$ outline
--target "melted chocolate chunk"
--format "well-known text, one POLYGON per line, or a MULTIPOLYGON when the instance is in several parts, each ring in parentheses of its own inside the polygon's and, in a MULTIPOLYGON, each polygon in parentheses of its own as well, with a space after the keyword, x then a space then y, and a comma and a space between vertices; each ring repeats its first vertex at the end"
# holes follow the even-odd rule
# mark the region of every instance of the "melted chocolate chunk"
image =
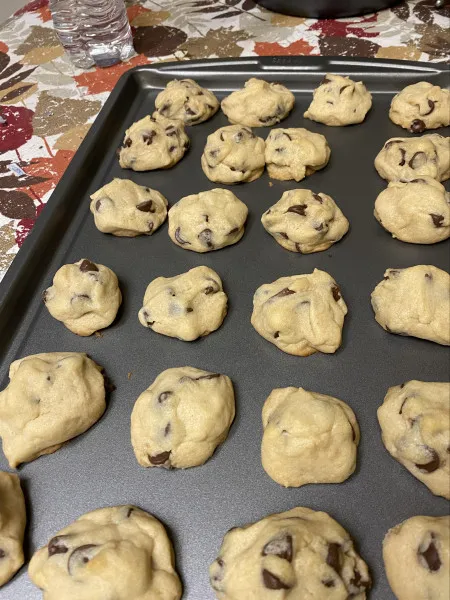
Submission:
POLYGON ((440 466, 440 460, 438 455, 436 451, 430 447, 426 447, 427 452, 431 455, 431 459, 426 463, 416 463, 415 466, 421 471, 425 473, 431 473, 437 470, 440 466))
POLYGON ((267 589, 276 590, 286 589, 286 590, 291 588, 291 586, 285 583, 275 575, 266 569, 263 569, 262 574, 263 581, 264 585, 267 589))
POLYGON ((269 300, 273 300, 272 299, 284 297, 290 295, 295 294, 296 292, 288 288, 285 288, 281 290, 281 291, 274 295, 269 298, 269 300))
POLYGON ((210 249, 214 248, 214 246, 212 242, 212 231, 209 229, 205 229, 198 234, 198 238, 202 244, 210 249))
POLYGON ((227 235, 233 235, 239 231, 239 229, 240 228, 237 227, 233 228, 233 229, 229 231, 227 235))
POLYGON ((283 238, 287 240, 289 240, 289 239, 288 235, 284 232, 277 232, 277 236, 278 235, 283 238))
POLYGON ((426 548, 419 546, 418 551, 419 561, 421 564, 425 563, 427 569, 432 572, 435 572, 439 570, 442 564, 435 542, 435 534, 431 533, 431 537, 432 539, 429 544, 426 548))
POLYGON ((175 231, 174 236, 177 242, 182 245, 186 245, 186 244, 190 245, 190 242, 187 241, 182 238, 180 234, 180 227, 177 227, 175 231))
POLYGON ((65 554, 68 550, 68 546, 64 542, 65 536, 56 536, 50 540, 47 546, 48 552, 49 557, 55 554, 65 554))
POLYGON ((153 202, 152 200, 148 200, 140 203, 136 205, 136 209, 142 212, 148 212, 153 213, 155 212, 155 208, 153 206, 153 202))
POLYGON ((321 204, 323 204, 323 200, 319 194, 312 193, 313 197, 313 198, 321 204))
POLYGON ((131 138, 126 138, 123 144, 123 146, 128 148, 131 147, 132 143, 132 142, 131 138))
POLYGON ((340 290, 339 286, 336 285, 331 288, 331 289, 333 297, 336 302, 341 298, 340 290))
POLYGON ((158 403, 162 404, 163 403, 172 395, 173 395, 173 392, 171 391, 164 391, 166 392, 162 392, 158 397, 158 403))
POLYGON ((157 131, 152 130, 148 132, 143 134, 142 136, 143 142, 147 144, 147 145, 151 145, 153 141, 153 138, 157 135, 156 132, 157 131))
POLYGON ((171 451, 165 451, 163 452, 153 456, 148 456, 149 460, 151 464, 159 466, 159 465, 163 465, 167 462, 168 462, 170 457, 171 451))
POLYGON ((423 113, 425 117, 426 116, 430 114, 434 111, 435 107, 435 103, 433 100, 429 99, 428 100, 429 111, 425 113, 423 113))
POLYGON ((293 554, 293 549, 292 536, 289 534, 284 534, 280 536, 271 540, 263 547, 262 552, 262 556, 273 555, 277 556, 288 561, 288 562, 292 562, 293 554))
POLYGON ((425 153, 421 151, 414 153, 408 164, 412 169, 416 169, 421 167, 427 162, 427 158, 425 153))
POLYGON ((329 543, 327 552, 326 563, 332 568, 339 574, 341 570, 341 554, 340 550, 341 546, 337 543, 329 543))
POLYGON ((430 213, 430 216, 432 219, 434 226, 437 228, 443 227, 444 216, 439 214, 430 213))
POLYGON ((414 120, 413 120, 410 126, 410 131, 414 133, 422 133, 425 129, 425 123, 420 119, 416 119, 414 120))
POLYGON ((85 272, 95 272, 99 271, 98 267, 92 262, 88 259, 84 259, 79 266, 80 271, 85 272))
POLYGON ((279 337, 280 333, 279 331, 276 331, 273 335, 274 338, 277 339, 279 337))
POLYGON ((307 206, 306 204, 302 204, 298 205, 290 206, 286 212, 291 212, 297 214, 301 216, 306 216, 306 212, 307 206))

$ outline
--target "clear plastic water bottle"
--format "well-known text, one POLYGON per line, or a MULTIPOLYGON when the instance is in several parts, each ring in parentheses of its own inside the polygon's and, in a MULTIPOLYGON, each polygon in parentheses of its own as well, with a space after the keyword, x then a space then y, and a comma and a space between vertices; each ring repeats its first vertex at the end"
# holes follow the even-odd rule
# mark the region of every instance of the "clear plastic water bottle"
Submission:
POLYGON ((72 61, 77 67, 86 68, 96 65, 102 67, 110 66, 128 58, 134 53, 131 30, 128 20, 124 0, 50 0, 50 7, 55 29, 62 45, 72 61))

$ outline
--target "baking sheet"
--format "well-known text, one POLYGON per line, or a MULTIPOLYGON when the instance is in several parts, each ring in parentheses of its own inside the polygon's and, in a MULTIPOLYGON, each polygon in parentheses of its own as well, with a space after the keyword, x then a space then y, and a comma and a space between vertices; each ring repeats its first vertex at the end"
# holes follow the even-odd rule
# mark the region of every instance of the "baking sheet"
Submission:
MULTIPOLYGON (((83 351, 104 367, 117 388, 100 422, 53 454, 24 465, 19 471, 27 499, 29 523, 26 534, 26 560, 58 530, 86 512, 102 506, 133 503, 154 514, 167 526, 173 540, 186 600, 213 600, 207 568, 215 558, 226 530, 299 505, 328 512, 351 533, 374 578, 371 600, 393 600, 382 565, 381 543, 387 529, 415 514, 440 515, 448 513, 448 503, 431 492, 388 455, 382 444, 376 414, 388 387, 412 379, 442 381, 449 379, 448 349, 426 341, 387 334, 374 320, 369 295, 387 268, 429 264, 449 270, 449 241, 432 246, 410 245, 392 239, 373 217, 374 200, 386 184, 375 172, 372 161, 388 137, 411 135, 389 121, 388 110, 392 95, 407 85, 424 79, 445 87, 449 76, 444 66, 406 62, 298 57, 261 57, 246 59, 171 63, 135 68, 121 78, 0 286, 0 380, 5 387, 9 363, 16 358, 40 352, 83 351), (176 247, 167 236, 167 222, 153 236, 123 239, 98 232, 89 209, 89 195, 115 177, 124 177, 161 191, 172 205, 183 196, 216 187, 201 171, 200 158, 208 134, 229 123, 221 111, 208 122, 187 129, 192 147, 181 162, 170 170, 139 173, 120 169, 115 152, 128 125, 153 111, 155 95, 172 79, 191 77, 215 92, 220 99, 254 76, 284 83, 296 94, 296 107, 280 127, 303 127, 326 135, 333 154, 326 168, 300 182, 270 181, 266 173, 255 182, 229 188, 250 207, 245 235, 238 244, 212 253, 198 254, 176 247), (145 470, 136 463, 130 441, 130 415, 136 398, 163 369, 187 365, 227 374, 234 381, 237 415, 227 440, 204 466, 183 471, 145 470), (332 395, 346 401, 356 412, 362 435, 356 472, 343 484, 311 485, 285 490, 266 475, 260 463, 261 408, 271 389, 292 385, 332 395), (339 284, 350 312, 345 319, 343 345, 334 355, 316 354, 305 359, 285 354, 257 334, 250 324, 253 294, 258 286, 286 275, 311 272, 315 267, 329 272, 339 284), (219 331, 190 344, 163 336, 142 327, 136 318, 147 284, 157 276, 171 276, 203 264, 219 272, 229 299, 229 312, 219 331), (106 265, 116 272, 125 299, 114 324, 99 337, 79 338, 50 316, 40 298, 59 266, 84 257, 106 265), (307 255, 293 254, 280 247, 260 225, 261 214, 287 190, 298 187, 331 194, 350 221, 350 230, 343 240, 324 252, 307 255), (364 124, 335 129, 302 118, 312 92, 328 71, 363 80, 373 95, 373 107, 364 124)), ((41 599, 41 592, 29 582, 25 567, 0 592, 0 598, 27 600, 41 599)), ((271 128, 259 128, 254 131, 265 139, 271 128)), ((0 469, 10 469, 0 452, 0 469)))

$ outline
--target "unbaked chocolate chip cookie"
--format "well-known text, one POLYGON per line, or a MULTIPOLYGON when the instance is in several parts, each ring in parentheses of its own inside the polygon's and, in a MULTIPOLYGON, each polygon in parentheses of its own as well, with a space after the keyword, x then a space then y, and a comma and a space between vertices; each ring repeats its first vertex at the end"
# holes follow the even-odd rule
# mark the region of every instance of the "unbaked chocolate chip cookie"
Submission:
POLYGON ((155 101, 155 106, 156 110, 153 116, 160 115, 169 119, 178 119, 182 121, 187 125, 195 125, 203 122, 209 119, 216 113, 219 108, 219 103, 215 95, 210 91, 202 87, 192 79, 185 79, 181 80, 173 80, 168 83, 165 89, 158 94, 155 101))
POLYGON ((393 592, 398 600, 445 600, 450 597, 450 517, 414 516, 389 530, 385 537, 383 544, 383 556, 387 577, 393 592))
POLYGON ((122 237, 132 237, 140 235, 152 235, 166 220, 168 202, 161 193, 148 187, 141 186, 128 179, 115 179, 98 190, 91 197, 90 209, 94 217, 95 225, 99 231, 122 237))
POLYGON ((348 77, 331 74, 327 74, 319 86, 313 93, 313 99, 308 109, 304 114, 304 117, 324 124, 330 126, 344 126, 363 122, 367 113, 370 109, 372 105, 372 98, 365 85, 361 82, 355 82, 348 77))
POLYGON ((413 380, 389 389, 383 403, 378 410, 378 418, 382 432, 383 442, 390 454, 411 472, 414 476, 425 484, 435 494, 450 499, 450 458, 448 449, 450 448, 450 383, 434 383, 413 380))
POLYGON ((312 274, 297 275, 281 278, 269 284, 264 284, 256 290, 253 301, 252 325, 260 335, 286 353, 302 356, 307 356, 316 352, 333 353, 338 349, 341 343, 344 318, 347 313, 347 307, 341 295, 339 287, 334 279, 326 272, 316 269, 312 274))
POLYGON ((173 242, 184 249, 202 253, 220 249, 238 242, 244 234, 244 228, 248 213, 247 206, 242 202, 229 190, 218 188, 184 197, 171 207, 169 214, 169 235, 173 242))
POLYGON ((340 483, 349 477, 355 470, 358 446, 360 437, 359 428, 353 411, 346 403, 333 397, 294 387, 273 390, 265 402, 262 412, 263 426, 264 430, 261 448, 262 465, 269 476, 278 483, 286 487, 298 487, 310 483, 340 483))
POLYGON ((302 128, 280 129, 271 130, 266 140, 265 159, 269 176, 274 179, 285 180, 293 179, 298 182, 314 172, 323 168, 327 165, 331 152, 326 139, 323 135, 311 132, 302 128))
POLYGON ((390 182, 387 188, 378 195, 375 204, 374 215, 383 227, 391 233, 393 237, 405 242, 423 244, 433 244, 447 239, 450 235, 450 195, 440 183, 429 177, 424 177, 408 181, 400 181, 390 182))
POLYGON ((108 327, 114 320, 122 300, 117 277, 113 271, 103 265, 94 263, 87 259, 80 259, 77 263, 63 265, 56 273, 53 280, 53 285, 43 292, 43 300, 48 310, 53 317, 64 324, 69 330, 81 336, 88 336, 100 329, 108 327))
POLYGON ((221 105, 222 110, 232 124, 239 124, 251 127, 271 126, 276 124, 287 117, 294 105, 295 101, 294 95, 282 84, 275 82, 270 83, 261 79, 251 78, 245 84, 244 88, 234 92, 222 100, 221 105))
POLYGON ((256 136, 250 128, 237 125, 229 125, 221 128, 208 136, 201 160, 201 164, 204 174, 213 182, 228 184, 253 181, 261 176, 264 170, 264 157, 265 143, 263 139, 256 136))
POLYGON ((126 131, 122 147, 119 150, 119 163, 122 168, 129 168, 135 171, 144 171, 170 168, 180 161, 189 147, 189 139, 185 132, 183 122, 179 120, 171 120, 160 116, 156 118, 148 116, 132 124, 130 128, 126 131))
POLYGON ((190 367, 182 367, 168 369, 159 374, 150 387, 140 395, 135 404, 131 418, 131 440, 138 463, 145 467, 186 468, 202 465, 210 458, 218 445, 224 442, 234 418, 235 412, 234 392, 232 382, 227 376, 190 367))
POLYGON ((405 87, 401 92, 395 95, 391 103, 389 114, 390 119, 396 124, 413 133, 421 133, 427 129, 434 129, 450 125, 450 91, 428 82, 423 81, 405 87))
POLYGON ((18 476, 11 473, 0 471, 0 587, 9 581, 24 563, 23 542, 26 519, 25 501, 18 476))
POLYGON ((403 269, 387 269, 384 278, 376 287, 371 296, 376 321, 388 332, 406 336, 411 336, 429 340, 444 345, 450 345, 450 277, 448 273, 434 266, 428 265, 419 265, 403 269))
POLYGON ((280 245, 288 250, 305 254, 326 250, 345 235, 349 227, 348 221, 331 197, 323 193, 316 194, 310 190, 302 189, 295 189, 284 192, 280 200, 262 215, 261 222, 266 230, 280 245))
POLYGON ((85 432, 101 417, 105 409, 105 386, 101 368, 84 353, 70 352, 57 352, 33 355, 14 361, 10 366, 9 373, 10 383, 0 394, 0 435, 3 441, 3 451, 11 467, 16 468, 20 463, 32 461, 42 455, 53 453, 67 441, 85 432))
POLYGON ((297 507, 289 511, 271 515, 255 523, 231 529, 225 536, 218 557, 210 568, 210 581, 217 598, 221 600, 304 600, 308 599, 365 600, 367 591, 372 584, 367 565, 356 551, 348 533, 328 514, 301 507, 297 507))
POLYGON ((35 552, 29 566, 29 576, 33 583, 42 589, 46 600, 180 600, 182 592, 181 584, 174 566, 174 552, 164 526, 152 515, 134 506, 126 505, 98 509, 85 514, 51 538, 47 545, 35 552))
POLYGON ((407 181, 425 176, 441 181, 447 180, 450 176, 450 139, 437 134, 429 134, 413 138, 393 138, 387 141, 375 159, 375 166, 380 176, 388 181, 403 180, 407 181))
POLYGON ((225 317, 227 310, 227 297, 223 290, 221 279, 215 271, 205 266, 199 266, 179 275, 172 277, 159 277, 151 282, 148 286, 144 296, 143 305, 138 314, 139 320, 143 326, 161 334, 187 341, 191 341, 206 335, 219 328, 225 317))

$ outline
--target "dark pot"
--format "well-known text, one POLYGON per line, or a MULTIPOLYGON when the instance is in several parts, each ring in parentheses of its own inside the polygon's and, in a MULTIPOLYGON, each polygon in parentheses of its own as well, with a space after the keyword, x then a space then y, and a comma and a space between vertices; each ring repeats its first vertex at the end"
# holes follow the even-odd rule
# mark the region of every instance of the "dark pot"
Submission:
POLYGON ((259 4, 267 9, 276 12, 294 16, 325 19, 355 16, 373 12, 390 7, 399 3, 400 0, 254 0, 259 4))

